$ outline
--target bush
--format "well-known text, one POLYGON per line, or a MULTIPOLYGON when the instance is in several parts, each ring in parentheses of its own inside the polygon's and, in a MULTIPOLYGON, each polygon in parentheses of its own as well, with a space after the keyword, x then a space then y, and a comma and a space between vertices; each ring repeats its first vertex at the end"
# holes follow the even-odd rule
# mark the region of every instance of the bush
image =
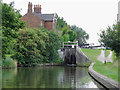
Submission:
POLYGON ((20 30, 18 35, 19 35, 16 45, 16 51, 15 55, 12 56, 12 58, 16 59, 18 62, 18 64, 21 64, 25 66, 30 66, 34 63, 48 63, 53 62, 57 60, 59 56, 57 51, 60 47, 60 39, 58 35, 53 31, 49 31, 43 28, 39 29, 31 28, 27 28, 23 30, 20 30))
POLYGON ((2 68, 14 68, 15 66, 14 62, 12 58, 8 58, 8 57, 2 61, 2 68))
POLYGON ((60 58, 54 62, 57 64, 63 64, 63 60, 60 58))

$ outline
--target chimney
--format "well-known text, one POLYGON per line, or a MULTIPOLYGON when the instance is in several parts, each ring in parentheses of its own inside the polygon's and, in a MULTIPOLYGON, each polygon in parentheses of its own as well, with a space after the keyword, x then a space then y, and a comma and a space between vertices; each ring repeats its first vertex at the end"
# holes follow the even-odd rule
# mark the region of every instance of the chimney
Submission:
POLYGON ((28 13, 32 13, 32 3, 30 1, 28 4, 28 13))
POLYGON ((41 15, 41 5, 34 5, 34 12, 36 13, 40 13, 41 15))

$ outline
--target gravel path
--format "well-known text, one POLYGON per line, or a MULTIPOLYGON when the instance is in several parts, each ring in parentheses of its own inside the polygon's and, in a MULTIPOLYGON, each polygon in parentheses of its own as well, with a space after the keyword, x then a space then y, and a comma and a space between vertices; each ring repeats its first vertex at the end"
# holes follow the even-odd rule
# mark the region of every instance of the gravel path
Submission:
POLYGON ((107 62, 113 62, 112 57, 112 51, 110 51, 110 55, 109 53, 108 57, 105 57, 105 51, 103 50, 101 50, 101 52, 100 56, 97 57, 97 59, 103 63, 106 61, 107 62))

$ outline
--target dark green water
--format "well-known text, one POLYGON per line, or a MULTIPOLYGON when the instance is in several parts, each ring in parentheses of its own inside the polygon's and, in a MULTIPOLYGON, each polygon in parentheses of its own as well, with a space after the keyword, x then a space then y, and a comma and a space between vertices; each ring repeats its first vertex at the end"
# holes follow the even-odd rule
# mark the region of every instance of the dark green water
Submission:
POLYGON ((3 69, 2 72, 2 88, 97 88, 97 87, 92 81, 89 75, 88 74, 88 70, 87 68, 75 67, 68 67, 52 66, 48 66, 46 67, 40 67, 30 68, 32 67, 26 68, 9 69, 3 69))

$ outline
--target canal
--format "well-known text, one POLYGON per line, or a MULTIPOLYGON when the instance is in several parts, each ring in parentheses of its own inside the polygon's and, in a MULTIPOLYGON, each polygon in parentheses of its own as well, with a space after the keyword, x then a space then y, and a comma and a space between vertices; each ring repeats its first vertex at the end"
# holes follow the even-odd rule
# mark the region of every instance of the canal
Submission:
POLYGON ((88 74, 88 68, 82 67, 70 67, 54 66, 45 66, 41 67, 31 67, 11 69, 3 69, 2 72, 2 88, 97 88, 97 87, 92 80, 88 74))

